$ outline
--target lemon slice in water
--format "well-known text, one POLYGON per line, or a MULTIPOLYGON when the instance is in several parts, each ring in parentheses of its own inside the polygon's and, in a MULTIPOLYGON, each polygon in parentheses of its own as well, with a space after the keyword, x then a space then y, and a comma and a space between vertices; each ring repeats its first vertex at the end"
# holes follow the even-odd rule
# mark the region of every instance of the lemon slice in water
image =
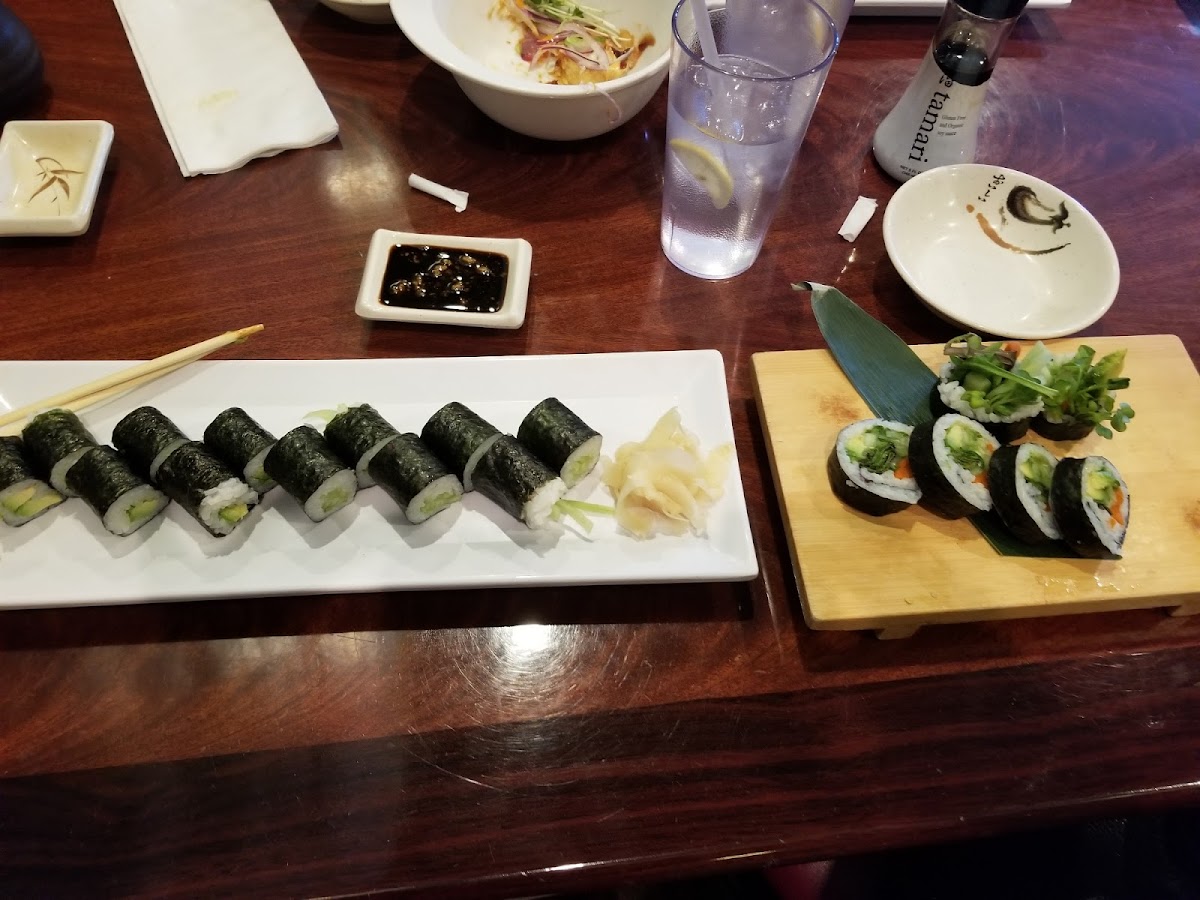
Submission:
POLYGON ((733 180, 725 164, 705 148, 683 138, 676 138, 669 141, 669 146, 686 169, 705 188, 715 208, 723 209, 730 203, 733 193, 733 180))

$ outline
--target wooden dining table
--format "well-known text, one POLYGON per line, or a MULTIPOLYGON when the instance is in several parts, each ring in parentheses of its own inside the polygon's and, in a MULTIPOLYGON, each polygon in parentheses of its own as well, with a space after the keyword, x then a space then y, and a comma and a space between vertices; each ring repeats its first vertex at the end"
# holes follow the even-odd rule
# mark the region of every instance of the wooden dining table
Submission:
MULTIPOLYGON (((914 74, 935 26, 932 16, 852 17, 760 258, 747 273, 726 281, 701 281, 673 268, 658 245, 667 90, 615 132, 570 144, 528 139, 490 121, 393 26, 360 24, 310 0, 272 4, 338 121, 336 139, 211 176, 182 177, 112 3, 7 0, 43 53, 45 90, 23 119, 107 119, 116 135, 89 230, 78 237, 0 237, 0 356, 13 361, 148 359, 232 328, 262 322, 263 332, 214 360, 391 360, 717 349, 723 358, 738 464, 760 574, 748 581, 390 590, 16 609, 0 592, 0 896, 346 896, 515 897, 613 887, 807 861, 1194 804, 1200 796, 1200 621, 1154 609, 943 625, 891 642, 867 632, 810 630, 754 398, 753 353, 825 347, 798 281, 832 284, 912 344, 944 341, 956 332, 921 303, 888 260, 878 212, 853 243, 837 230, 859 195, 886 203, 897 188, 871 157, 872 132, 914 74), (366 321, 353 310, 368 244, 375 229, 528 239, 534 252, 527 318, 515 331, 366 321), (406 186, 411 172, 470 192, 466 212, 406 186)), ((1026 11, 1004 48, 983 113, 978 159, 1031 173, 1072 194, 1104 225, 1119 255, 1122 282, 1114 306, 1082 335, 1176 334, 1200 361, 1200 7, 1190 0, 1076 0, 1064 9, 1026 11)))

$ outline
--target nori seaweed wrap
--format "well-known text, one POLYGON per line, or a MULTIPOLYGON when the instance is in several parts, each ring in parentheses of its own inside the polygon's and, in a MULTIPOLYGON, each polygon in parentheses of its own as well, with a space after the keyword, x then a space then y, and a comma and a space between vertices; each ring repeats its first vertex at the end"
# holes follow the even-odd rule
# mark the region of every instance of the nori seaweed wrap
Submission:
POLYGON ((36 415, 23 429, 22 436, 26 456, 38 476, 48 481, 54 489, 65 496, 74 496, 67 483, 67 472, 88 449, 97 446, 97 442, 75 413, 64 409, 51 409, 36 415))
POLYGON ((420 434, 422 441, 460 477, 465 491, 472 491, 474 470, 482 457, 501 434, 497 428, 459 402, 451 402, 442 407, 430 417, 420 434))
POLYGON ((988 468, 988 484, 995 510, 1005 525, 1018 539, 1031 544, 1044 544, 1061 538, 1061 532, 1054 518, 1050 503, 1050 493, 1053 477, 1058 461, 1054 454, 1039 444, 1028 442, 1023 444, 999 447, 993 454, 988 468))
POLYGON ((169 455, 190 439, 163 413, 151 406, 143 406, 129 413, 117 423, 112 434, 113 445, 128 458, 134 471, 152 482, 156 481, 158 468, 169 455))
POLYGON ((203 440, 208 449, 236 472, 240 472, 244 481, 259 494, 265 494, 275 486, 276 482, 268 476, 263 468, 263 460, 275 442, 276 438, 240 407, 231 407, 218 414, 204 431, 203 440))
POLYGON ((368 471, 372 457, 386 444, 399 435, 399 431, 386 420, 369 403, 350 407, 334 416, 325 427, 324 436, 335 453, 349 466, 354 468, 360 489, 372 486, 375 482, 368 471))
POLYGON ((566 484, 555 473, 533 455, 512 435, 502 435, 492 443, 475 468, 474 477, 475 489, 490 499, 511 515, 534 529, 544 527, 550 519, 555 503, 561 499, 566 490, 566 484))
POLYGON ((1084 458, 1069 458, 1061 460, 1055 470, 1051 486, 1050 497, 1052 510, 1065 540, 1077 554, 1091 558, 1111 559, 1120 557, 1130 517, 1131 503, 1128 487, 1114 465, 1104 457, 1089 456, 1084 458))
POLYGON ((244 482, 223 462, 199 442, 189 442, 180 446, 166 458, 158 469, 157 482, 163 492, 182 507, 213 536, 225 536, 232 532, 258 501, 258 494, 244 482))
POLYGON ((14 436, 0 437, 0 517, 9 526, 21 526, 63 502, 65 498, 42 479, 37 477, 31 464, 24 454, 21 438, 14 436))
POLYGON ((308 425, 300 425, 281 437, 267 454, 264 463, 265 472, 283 487, 286 492, 303 505, 305 514, 314 522, 319 522, 341 509, 352 501, 357 491, 357 481, 353 471, 345 466, 316 429, 308 425))
POLYGON ((138 530, 157 516, 169 503, 167 496, 149 484, 132 470, 125 458, 114 448, 104 445, 99 445, 88 450, 70 470, 68 478, 71 489, 87 503, 101 518, 107 531, 118 536, 125 536, 138 530))
POLYGON ((568 488, 575 486, 593 470, 600 456, 603 437, 554 396, 540 402, 527 414, 518 427, 517 439, 548 467, 558 472, 568 488))
POLYGON ((413 432, 396 436, 374 454, 368 468, 374 483, 378 483, 401 508, 411 523, 418 524, 460 500, 463 492, 460 481, 432 451, 413 432))

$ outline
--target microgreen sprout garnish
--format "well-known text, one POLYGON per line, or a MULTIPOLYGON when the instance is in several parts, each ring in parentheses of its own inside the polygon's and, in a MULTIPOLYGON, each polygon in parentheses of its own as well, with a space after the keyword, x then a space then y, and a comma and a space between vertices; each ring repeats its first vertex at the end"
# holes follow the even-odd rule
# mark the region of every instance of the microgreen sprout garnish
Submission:
POLYGON ((650 35, 636 40, 633 34, 607 20, 599 9, 565 0, 498 0, 495 10, 521 26, 523 36, 518 48, 521 55, 545 82, 561 84, 582 84, 608 80, 623 74, 635 65, 644 47, 654 42, 650 35))
POLYGON ((1117 405, 1110 392, 1126 388, 1130 385, 1130 378, 1122 376, 1126 350, 1110 352, 1093 365, 1095 350, 1083 344, 1072 357, 1051 365, 1048 371, 1048 385, 1055 393, 1054 399, 1047 402, 1046 417, 1052 422, 1073 421, 1092 425, 1096 433, 1111 440, 1114 431, 1123 433, 1135 412, 1127 402, 1117 405))

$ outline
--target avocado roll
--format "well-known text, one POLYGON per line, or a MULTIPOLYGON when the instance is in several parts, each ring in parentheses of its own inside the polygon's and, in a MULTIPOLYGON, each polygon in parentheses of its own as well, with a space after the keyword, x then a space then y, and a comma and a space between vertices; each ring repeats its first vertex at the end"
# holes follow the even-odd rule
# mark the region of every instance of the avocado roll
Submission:
POLYGON ((275 441, 275 437, 241 408, 231 407, 218 414, 204 431, 203 440, 208 449, 236 472, 240 472, 244 481, 261 495, 266 493, 277 484, 267 475, 263 467, 263 461, 275 441))
POLYGON ((360 490, 372 486, 375 482, 369 472, 369 466, 373 456, 400 433, 369 404, 351 407, 337 414, 325 427, 324 436, 330 446, 343 462, 354 469, 360 490))
POLYGON ((143 406, 129 413, 117 423, 112 434, 113 445, 128 458, 134 471, 153 483, 156 479, 159 467, 169 455, 190 439, 163 413, 151 406, 143 406))
POLYGON ((305 514, 314 522, 319 522, 346 506, 353 500, 357 490, 357 481, 353 471, 345 466, 316 429, 308 425, 300 425, 280 438, 265 457, 264 466, 266 473, 303 506, 305 514))
POLYGON ((258 494, 200 442, 189 442, 180 446, 164 460, 157 472, 159 488, 171 499, 180 505, 212 535, 218 537, 230 534, 249 513, 250 509, 258 503, 258 494))
POLYGON ((549 522, 555 503, 565 495, 566 486, 560 477, 534 456, 512 435, 500 435, 483 455, 474 471, 474 488, 532 529, 542 528, 549 522))
POLYGON ((1062 535, 1051 510, 1050 492, 1053 475, 1058 463, 1057 457, 1043 446, 1031 442, 1000 447, 993 453, 988 470, 988 485, 996 512, 1009 530, 1019 539, 1031 544, 1041 544, 1060 539, 1062 535))
POLYGON ((473 473, 481 458, 502 434, 497 428, 460 403, 451 401, 430 417, 420 434, 422 441, 459 476, 465 491, 473 490, 473 473))
POLYGON ((377 483, 395 500, 411 523, 419 524, 437 513, 460 501, 463 491, 460 481, 432 451, 413 432, 395 436, 374 454, 369 464, 369 472, 373 483, 377 483))
POLYGON ((1051 506, 1064 539, 1081 556, 1093 558, 1120 558, 1130 517, 1131 503, 1128 487, 1114 465, 1104 457, 1090 456, 1083 458, 1061 459, 1054 473, 1050 493, 1051 506))
POLYGON ((547 466, 558 473, 568 488, 574 487, 593 470, 600 457, 603 437, 556 398, 550 397, 537 404, 526 416, 518 427, 517 439, 547 466))
POLYGON ((82 498, 101 518, 106 531, 118 536, 125 536, 133 533, 153 520, 169 503, 167 496, 149 484, 132 469, 124 457, 111 446, 99 445, 88 450, 68 472, 68 482, 73 492, 82 498))
POLYGON ((952 413, 914 427, 909 444, 909 457, 921 494, 921 504, 947 518, 959 518, 991 510, 992 502, 987 483, 989 460, 998 446, 998 440, 980 423, 966 417, 952 413))
POLYGON ((64 409, 51 409, 36 415, 23 429, 22 438, 26 455, 38 476, 48 481, 54 489, 65 496, 74 496, 67 483, 67 475, 71 468, 86 451, 97 446, 97 442, 75 413, 64 409))
POLYGON ((868 419, 850 424, 840 431, 827 462, 827 471, 834 494, 848 505, 869 515, 881 516, 907 509, 922 497, 908 457, 912 427, 902 423, 880 419, 868 419))
POLYGON ((36 475, 32 466, 24 454, 22 440, 15 436, 0 437, 0 517, 9 526, 21 526, 63 502, 64 496, 36 475))

